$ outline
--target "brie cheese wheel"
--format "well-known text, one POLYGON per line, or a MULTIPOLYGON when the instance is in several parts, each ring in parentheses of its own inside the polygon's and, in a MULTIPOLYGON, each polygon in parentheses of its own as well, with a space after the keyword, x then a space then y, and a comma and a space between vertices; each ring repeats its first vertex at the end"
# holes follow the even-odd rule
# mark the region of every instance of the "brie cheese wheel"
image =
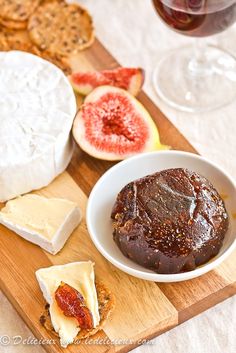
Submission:
POLYGON ((76 102, 73 90, 67 78, 61 70, 49 62, 31 54, 19 51, 11 51, 7 52, 0 52, 0 177, 0 201, 4 201, 47 185, 66 168, 71 158, 73 150, 73 144, 70 134, 71 127, 76 113, 76 102))
POLYGON ((63 265, 59 265, 40 269, 36 271, 36 277, 45 299, 50 306, 49 310, 52 324, 55 330, 59 334, 61 347, 67 347, 67 345, 72 343, 80 330, 78 321, 72 317, 65 316, 55 300, 55 292, 59 285, 63 282, 68 284, 80 292, 84 298, 86 305, 91 311, 93 318, 94 328, 98 325, 100 320, 97 295, 95 284, 94 263, 90 261, 84 262, 76 262, 63 265))
POLYGON ((55 254, 62 249, 66 241, 72 232, 78 225, 81 219, 81 213, 76 203, 64 199, 52 198, 47 198, 37 195, 32 195, 28 194, 14 199, 7 202, 5 207, 0 211, 0 223, 13 231, 25 239, 39 246, 50 253, 55 254))

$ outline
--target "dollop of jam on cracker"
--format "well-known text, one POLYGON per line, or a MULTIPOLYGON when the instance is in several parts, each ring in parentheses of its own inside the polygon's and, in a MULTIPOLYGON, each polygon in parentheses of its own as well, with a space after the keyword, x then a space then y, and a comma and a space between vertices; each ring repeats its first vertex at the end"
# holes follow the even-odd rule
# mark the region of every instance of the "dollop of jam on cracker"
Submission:
POLYGON ((85 300, 82 294, 74 288, 68 284, 61 282, 57 289, 55 293, 55 299, 59 307, 63 312, 64 315, 68 317, 72 317, 76 318, 78 322, 81 329, 89 329, 93 328, 93 320, 92 313, 86 305, 85 300))

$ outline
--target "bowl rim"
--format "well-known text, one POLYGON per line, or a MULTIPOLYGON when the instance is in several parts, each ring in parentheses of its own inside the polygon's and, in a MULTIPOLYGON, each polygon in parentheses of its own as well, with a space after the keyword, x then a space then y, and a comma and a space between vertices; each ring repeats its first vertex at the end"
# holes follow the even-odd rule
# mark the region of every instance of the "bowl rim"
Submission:
POLYGON ((224 175, 225 178, 228 179, 233 186, 236 193, 236 184, 232 177, 222 168, 216 163, 203 156, 194 153, 176 150, 169 150, 167 151, 155 151, 139 154, 124 160, 109 168, 98 180, 94 186, 89 196, 86 211, 86 221, 89 234, 93 243, 99 252, 110 262, 115 266, 124 272, 129 274, 135 277, 151 281, 160 282, 177 282, 192 279, 202 275, 210 271, 222 263, 236 248, 236 236, 232 243, 220 256, 215 258, 191 271, 174 274, 161 274, 153 272, 145 272, 149 270, 143 267, 144 271, 139 269, 135 269, 117 260, 106 251, 96 236, 96 232, 93 227, 91 218, 93 201, 96 195, 96 192, 100 185, 110 174, 119 169, 124 167, 133 161, 147 158, 154 155, 173 155, 184 156, 203 161, 224 175))

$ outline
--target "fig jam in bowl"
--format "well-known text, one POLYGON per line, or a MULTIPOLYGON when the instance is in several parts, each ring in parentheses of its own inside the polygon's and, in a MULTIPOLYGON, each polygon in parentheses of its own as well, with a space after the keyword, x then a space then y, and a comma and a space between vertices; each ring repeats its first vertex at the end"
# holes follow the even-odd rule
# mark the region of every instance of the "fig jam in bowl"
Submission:
MULTIPOLYGON (((123 271, 133 276, 147 280, 159 282, 174 282, 188 280, 202 275, 215 268, 230 255, 236 247, 236 188, 235 183, 229 175, 218 166, 203 157, 190 153, 179 151, 160 151, 141 154, 121 162, 108 170, 99 180, 94 187, 89 197, 86 216, 88 229, 92 240, 94 244, 103 256, 114 265, 123 271), (162 171, 176 169, 182 173, 182 168, 194 172, 191 176, 199 174, 204 179, 207 186, 208 180, 213 186, 213 194, 210 199, 218 198, 219 206, 222 212, 222 224, 218 222, 215 216, 208 223, 214 221, 212 234, 218 227, 222 227, 222 232, 226 229, 222 246, 216 250, 217 254, 204 263, 197 258, 196 252, 188 262, 188 266, 180 268, 177 260, 175 266, 168 266, 168 258, 166 263, 167 267, 159 267, 161 272, 165 272, 167 268, 172 269, 172 273, 160 273, 141 264, 145 264, 144 257, 145 251, 142 252, 142 246, 146 247, 146 242, 139 241, 137 247, 141 246, 140 257, 135 259, 138 251, 132 253, 132 247, 124 248, 124 246, 118 242, 115 235, 113 240, 114 225, 114 219, 110 218, 119 193, 128 184, 139 179, 160 172, 159 183, 162 177, 162 171), (200 266, 190 267, 194 259, 196 259, 196 264, 202 263, 200 266), (227 226, 223 218, 227 216, 227 226), (219 194, 224 202, 224 204, 217 195, 219 194), (214 194, 215 188, 219 193, 214 194)), ((187 187, 183 194, 183 206, 194 212, 193 206, 187 207, 190 199, 187 187)), ((207 201, 200 206, 205 209, 209 208, 209 212, 203 213, 204 216, 214 214, 207 201)), ((181 203, 182 192, 176 192, 177 198, 177 205, 176 209, 179 210, 179 201, 181 203)), ((199 229, 199 242, 202 238, 201 229, 201 222, 198 217, 197 228, 194 229, 199 229)), ((118 208, 118 220, 122 211, 125 219, 129 209, 122 210, 118 208)), ((178 180, 171 175, 172 180, 169 185, 178 185, 178 180)), ((205 192, 206 196, 209 192, 204 185, 202 201, 205 192)), ((207 249, 201 254, 208 259, 208 250, 207 249)), ((210 240, 209 244, 211 244, 213 253, 216 244, 210 240)), ((171 203, 168 206, 171 211, 175 210, 171 203)), ((127 197, 131 197, 131 193, 128 187, 127 197)), ((171 233, 167 236, 166 242, 170 241, 171 233)), ((210 229, 202 227, 202 231, 206 232, 210 229)), ((165 199, 166 193, 160 196, 165 199)), ((202 218, 202 226, 206 222, 202 218)), ((163 234, 162 229, 158 235, 163 234)), ((181 173, 178 177, 182 180, 181 173)), ((128 236, 132 238, 132 234, 128 234, 128 236)), ((186 235, 180 234, 181 238, 186 235)), ((166 207, 163 212, 165 216, 166 207)), ((167 194, 172 190, 167 190, 167 194)), ((174 262, 174 258, 169 261, 174 262)), ((195 234, 198 236, 198 230, 195 234)), ((126 232, 121 236, 125 236, 126 232)))

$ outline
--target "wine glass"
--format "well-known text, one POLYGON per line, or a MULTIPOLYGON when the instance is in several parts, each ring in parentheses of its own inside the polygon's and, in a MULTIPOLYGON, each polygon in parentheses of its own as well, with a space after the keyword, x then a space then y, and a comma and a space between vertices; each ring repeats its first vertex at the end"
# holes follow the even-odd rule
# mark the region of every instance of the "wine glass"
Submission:
POLYGON ((215 46, 206 45, 205 40, 198 37, 206 37, 221 32, 231 26, 236 21, 236 0, 152 0, 155 8, 161 20, 171 28, 177 32, 184 35, 195 37, 195 45, 194 49, 188 46, 179 49, 171 52, 160 61, 154 73, 154 86, 159 96, 170 105, 181 110, 192 112, 202 112, 214 109, 225 105, 232 101, 236 96, 236 61, 234 57, 220 48, 215 46))

